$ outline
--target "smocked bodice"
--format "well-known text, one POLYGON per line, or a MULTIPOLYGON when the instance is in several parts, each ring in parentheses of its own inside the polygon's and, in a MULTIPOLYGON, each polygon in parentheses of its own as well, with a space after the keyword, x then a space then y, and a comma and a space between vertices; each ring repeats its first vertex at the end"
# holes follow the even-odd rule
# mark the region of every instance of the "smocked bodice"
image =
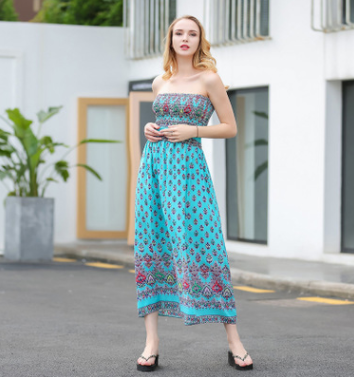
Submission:
POLYGON ((156 116, 156 124, 160 125, 161 129, 167 127, 168 125, 181 124, 185 124, 203 126, 207 126, 210 118, 214 110, 214 108, 210 99, 204 95, 188 93, 162 93, 157 95, 153 103, 152 108, 156 116))

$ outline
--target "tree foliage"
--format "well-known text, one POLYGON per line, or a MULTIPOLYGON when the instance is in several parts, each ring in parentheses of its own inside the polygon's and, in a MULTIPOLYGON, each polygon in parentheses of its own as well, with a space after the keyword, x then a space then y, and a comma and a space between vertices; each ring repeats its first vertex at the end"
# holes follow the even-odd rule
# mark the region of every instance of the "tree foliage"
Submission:
POLYGON ((42 9, 32 21, 36 22, 81 25, 104 26, 123 26, 123 0, 45 0, 42 6, 42 9))
POLYGON ((17 21, 18 19, 18 15, 15 10, 13 2, 13 0, 0 0, 0 21, 17 21))

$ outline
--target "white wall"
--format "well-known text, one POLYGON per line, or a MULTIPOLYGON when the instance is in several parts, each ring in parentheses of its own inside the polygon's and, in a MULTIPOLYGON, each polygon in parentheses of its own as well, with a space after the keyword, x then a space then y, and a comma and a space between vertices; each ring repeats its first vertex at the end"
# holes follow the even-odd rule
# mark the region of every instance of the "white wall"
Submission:
MULTIPOLYGON (((320 259, 336 261, 330 253, 339 252, 339 194, 338 169, 340 165, 340 100, 339 80, 354 78, 354 30, 325 35, 311 29, 311 2, 307 0, 290 1, 272 0, 270 4, 270 30, 271 40, 210 49, 217 62, 218 71, 224 83, 234 89, 269 86, 269 178, 268 245, 226 241, 228 250, 257 255, 307 259, 320 259), (327 80, 334 80, 334 85, 327 85, 327 80), (335 137, 335 144, 331 144, 331 137, 335 137), (334 210, 336 217, 331 219, 334 210)), ((11 103, 22 103, 26 116, 31 118, 41 108, 63 104, 65 109, 45 126, 55 138, 71 144, 76 140, 76 98, 80 96, 127 96, 127 84, 129 80, 147 79, 162 73, 162 57, 128 61, 124 58, 124 29, 74 26, 0 23, 0 67, 2 53, 13 56, 16 62, 1 61, 10 71, 6 85, 14 84, 11 103)), ((74 170, 69 184, 53 186, 50 194, 56 197, 56 242, 75 241, 76 199, 76 176, 74 170)), ((203 148, 213 177, 222 219, 223 230, 226 236, 225 179, 224 140, 203 139, 203 148)), ((205 25, 206 21, 203 5, 208 2, 201 0, 191 1, 179 0, 177 17, 187 13, 197 16, 205 25)), ((3 213, 0 207, 0 229, 3 229, 3 213)), ((216 113, 212 122, 218 123, 216 113)), ((73 153, 72 163, 77 157, 73 153)))
MULTIPOLYGON (((304 0, 289 2, 274 0, 270 2, 270 41, 250 43, 236 46, 211 49, 218 62, 219 72, 225 84, 230 85, 230 89, 236 89, 269 85, 269 182, 268 245, 260 245, 231 241, 227 241, 228 250, 251 254, 307 259, 326 259, 324 252, 339 252, 339 224, 332 221, 339 221, 340 193, 338 189, 338 141, 341 125, 338 119, 338 106, 334 104, 330 113, 326 107, 326 80, 354 78, 354 55, 352 47, 354 43, 354 30, 326 35, 311 29, 311 2, 304 0), (336 129, 332 147, 325 148, 326 126, 329 122, 336 129), (326 195, 333 199, 325 212, 325 180, 326 178, 326 195), (325 177, 326 161, 332 162, 325 177), (335 210, 334 218, 330 220, 331 208, 335 210), (330 226, 331 234, 326 233, 330 226)), ((225 169, 213 169, 222 214, 225 216, 225 169)), ((224 147, 219 140, 214 140, 214 166, 224 167, 225 163, 224 147)), ((226 218, 224 217, 223 228, 226 236, 226 218)), ((327 138, 327 143, 331 143, 331 133, 327 138)), ((342 100, 337 97, 337 102, 342 100)))
MULTIPOLYGON (((4 108, 19 106, 27 118, 36 120, 36 113, 41 109, 46 109, 50 106, 64 105, 63 109, 43 126, 43 131, 53 137, 55 141, 61 141, 73 146, 77 140, 77 97, 127 97, 128 86, 127 79, 128 63, 124 56, 124 29, 116 27, 94 27, 22 23, 0 22, 0 93, 0 113, 4 115, 4 108)), ((48 190, 47 196, 56 198, 55 215, 55 242, 68 242, 76 240, 76 168, 73 168, 68 183, 52 184, 48 190)), ((0 249, 3 248, 4 210, 2 200, 7 193, 2 185, 0 191, 0 249)), ((69 163, 76 163, 76 150, 70 156, 69 163)))

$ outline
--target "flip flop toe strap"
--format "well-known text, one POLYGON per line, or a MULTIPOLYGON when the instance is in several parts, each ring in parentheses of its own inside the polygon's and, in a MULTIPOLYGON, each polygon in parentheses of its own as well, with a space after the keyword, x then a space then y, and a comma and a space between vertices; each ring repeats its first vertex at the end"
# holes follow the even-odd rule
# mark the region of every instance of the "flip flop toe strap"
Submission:
POLYGON ((231 355, 234 357, 235 359, 235 357, 240 359, 240 360, 244 361, 248 355, 248 351, 242 359, 240 356, 236 355, 231 355))
POLYGON ((147 358, 145 358, 142 354, 140 357, 147 361, 152 357, 155 357, 156 359, 157 355, 151 355, 147 358))

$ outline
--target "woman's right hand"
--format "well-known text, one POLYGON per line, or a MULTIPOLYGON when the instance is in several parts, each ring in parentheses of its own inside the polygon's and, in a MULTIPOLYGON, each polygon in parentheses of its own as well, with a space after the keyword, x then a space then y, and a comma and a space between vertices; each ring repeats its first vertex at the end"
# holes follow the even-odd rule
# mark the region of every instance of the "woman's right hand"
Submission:
POLYGON ((161 127, 155 123, 150 122, 146 124, 144 128, 144 132, 145 136, 149 141, 156 142, 162 139, 164 137, 159 133, 158 129, 161 127))

